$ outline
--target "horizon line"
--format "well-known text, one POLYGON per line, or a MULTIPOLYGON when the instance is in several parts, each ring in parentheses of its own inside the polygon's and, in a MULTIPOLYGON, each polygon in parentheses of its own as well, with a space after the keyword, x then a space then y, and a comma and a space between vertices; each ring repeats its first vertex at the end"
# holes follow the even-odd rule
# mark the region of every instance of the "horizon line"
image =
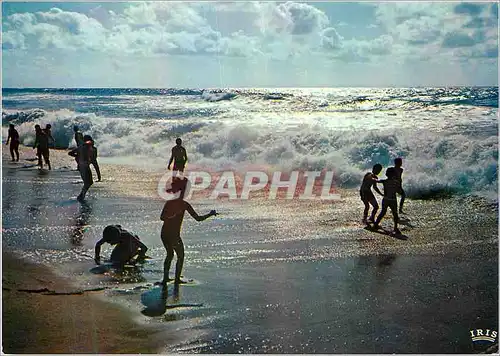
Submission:
POLYGON ((186 90, 223 90, 232 89, 236 90, 243 89, 272 89, 276 90, 283 89, 389 89, 387 88, 396 89, 430 88, 488 88, 499 87, 499 83, 494 85, 441 85, 431 86, 427 85, 405 86, 332 86, 328 87, 324 86, 313 86, 309 87, 301 86, 281 86, 269 87, 265 86, 261 87, 256 86, 226 87, 146 87, 139 86, 137 87, 103 87, 99 86, 93 87, 86 86, 78 87, 36 87, 38 86, 30 87, 2 87, 1 90, 12 90, 47 89, 62 89, 66 90, 81 89, 136 89, 163 90, 167 89, 186 90))

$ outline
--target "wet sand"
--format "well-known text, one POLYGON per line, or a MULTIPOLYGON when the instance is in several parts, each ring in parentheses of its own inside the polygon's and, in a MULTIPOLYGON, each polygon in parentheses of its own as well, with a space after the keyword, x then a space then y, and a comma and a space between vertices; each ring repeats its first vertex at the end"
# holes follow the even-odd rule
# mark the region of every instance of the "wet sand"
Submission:
POLYGON ((116 305, 99 300, 93 295, 101 292, 84 291, 74 287, 66 280, 62 279, 50 271, 47 267, 26 262, 8 253, 2 252, 2 310, 3 322, 2 326, 3 346, 3 353, 29 353, 33 354, 48 353, 154 353, 157 346, 152 340, 151 331, 133 322, 130 310, 126 311, 116 305))
MULTIPOLYGON (((190 340, 170 349, 165 337, 161 346, 172 352, 180 351, 210 353, 305 353, 468 353, 484 350, 473 345, 468 334, 470 328, 498 328, 498 206, 482 200, 466 197, 432 201, 407 201, 407 211, 412 221, 401 228, 409 238, 404 241, 365 230, 358 220, 361 205, 355 191, 342 191, 342 202, 310 202, 254 200, 245 203, 223 200, 215 202, 194 201, 195 210, 205 212, 215 206, 225 214, 209 222, 199 224, 188 219, 182 229, 187 253, 185 274, 199 281, 200 285, 182 288, 182 301, 186 303, 205 303, 205 308, 166 313, 163 317, 150 319, 153 324, 190 336, 190 340)), ((158 173, 149 174, 123 166, 101 164, 104 180, 91 188, 88 206, 77 208, 91 217, 81 242, 64 240, 73 222, 65 222, 69 203, 60 200, 78 193, 79 186, 70 184, 71 178, 62 177, 66 172, 39 180, 39 187, 15 188, 16 181, 29 182, 31 172, 13 171, 3 176, 6 196, 22 196, 17 207, 33 209, 16 217, 14 207, 4 205, 6 233, 2 244, 26 249, 49 265, 53 253, 37 256, 39 250, 56 249, 56 260, 61 260, 62 251, 69 250, 69 264, 80 251, 89 254, 104 225, 118 221, 139 235, 151 249, 150 254, 157 259, 141 277, 141 284, 158 280, 164 253, 158 238, 162 201, 155 197, 158 173), (26 190, 49 201, 49 207, 24 197, 26 190), (61 209, 54 215, 49 215, 54 206, 61 209), (36 239, 29 235, 31 231, 40 231, 36 239)), ((84 349, 92 351, 96 344, 90 337, 97 333, 94 319, 83 311, 104 309, 108 317, 126 326, 118 329, 109 325, 110 341, 103 337, 99 352, 152 352, 152 343, 135 342, 144 335, 144 326, 129 320, 139 315, 140 304, 134 301, 128 310, 108 306, 98 299, 107 292, 92 292, 68 296, 47 295, 10 290, 8 295, 13 301, 4 304, 4 335, 33 334, 30 344, 40 346, 23 352, 57 352, 63 331, 67 343, 79 342, 64 351, 84 349), (52 316, 65 312, 79 328, 80 340, 70 341, 75 328, 52 316), (30 317, 28 325, 42 325, 45 333, 42 339, 19 321, 30 317), (73 309, 84 304, 81 314, 73 309)), ((51 151, 56 167, 73 167, 75 162, 62 151, 51 151)), ((12 285, 13 281, 9 270, 22 274, 12 263, 4 267, 3 277, 12 285)), ((37 278, 47 281, 46 266, 31 265, 37 278)), ((74 273, 86 275, 93 262, 82 258, 82 268, 74 273)), ((62 282, 56 286, 49 284, 48 289, 69 288, 62 282)), ((46 288, 41 284, 28 284, 30 289, 46 288)), ((382 224, 391 227, 390 212, 382 224)), ((129 297, 139 299, 140 293, 129 297)), ((102 319, 99 328, 107 324, 102 319)))

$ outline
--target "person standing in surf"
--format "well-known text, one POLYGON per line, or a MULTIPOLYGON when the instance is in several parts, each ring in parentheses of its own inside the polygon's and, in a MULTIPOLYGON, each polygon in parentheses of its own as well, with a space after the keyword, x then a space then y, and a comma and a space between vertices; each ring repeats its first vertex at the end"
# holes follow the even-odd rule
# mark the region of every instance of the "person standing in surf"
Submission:
MULTIPOLYGON (((73 126, 74 135, 74 139, 77 146, 77 148, 82 146, 84 141, 83 136, 83 134, 79 131, 79 127, 76 125, 73 126)), ((77 164, 77 170, 78 168, 78 160, 76 156, 75 155, 75 160, 77 164)))
POLYGON ((403 210, 403 206, 405 199, 406 195, 405 192, 402 187, 402 176, 403 172, 402 163, 402 158, 399 157, 394 160, 395 168, 397 179, 400 183, 401 187, 401 197, 399 207, 399 212, 400 214, 404 214, 403 210))
POLYGON ((101 175, 99 166, 97 160, 97 149, 95 146, 95 142, 91 137, 90 140, 92 143, 92 153, 90 163, 91 164, 93 165, 97 175, 97 181, 100 182, 101 180, 101 175))
POLYGON ((75 124, 73 128, 74 132, 74 137, 77 147, 79 147, 84 144, 84 139, 83 134, 79 131, 79 127, 76 125, 75 124))
POLYGON ((43 169, 43 164, 42 157, 45 162, 48 166, 48 169, 51 170, 51 166, 49 156, 50 155, 49 150, 49 140, 47 134, 41 129, 40 125, 35 125, 35 130, 36 136, 34 145, 34 149, 38 150, 37 151, 39 169, 43 169))
POLYGON ((112 264, 118 267, 122 267, 127 264, 132 264, 144 262, 148 248, 145 244, 141 242, 138 236, 129 232, 121 227, 121 225, 110 225, 105 227, 102 239, 97 242, 95 246, 95 255, 94 259, 95 263, 99 265, 101 263, 100 258, 100 251, 101 247, 104 243, 108 243, 112 245, 116 245, 111 254, 110 261, 112 264))
POLYGON ((376 192, 383 196, 383 195, 375 184, 378 180, 378 175, 382 170, 382 165, 376 163, 373 167, 372 171, 365 174, 362 184, 360 188, 360 196, 365 206, 363 217, 363 223, 367 223, 367 219, 369 210, 371 204, 373 208, 369 221, 371 222, 375 222, 375 216, 378 210, 379 206, 376 198, 372 191, 372 186, 376 192))
POLYGON ((10 145, 9 147, 12 158, 12 162, 17 161, 18 163, 19 159, 19 152, 18 150, 20 142, 19 135, 18 131, 16 130, 14 125, 13 124, 9 124, 8 137, 5 145, 9 145, 9 139, 10 141, 10 145), (14 154, 16 154, 16 160, 14 154))
POLYGON ((394 233, 401 234, 400 230, 398 228, 398 224, 399 216, 398 218, 397 199, 396 193, 401 194, 401 185, 397 177, 397 170, 393 167, 389 167, 386 171, 387 179, 378 181, 377 183, 382 183, 384 188, 384 197, 382 201, 382 208, 373 226, 374 229, 378 229, 380 222, 385 215, 389 207, 393 215, 394 227, 394 233))
POLYGON ((45 129, 43 130, 47 136, 49 141, 49 144, 55 145, 55 141, 52 135, 51 130, 51 124, 47 124, 45 129))
POLYGON ((86 135, 83 139, 83 143, 81 146, 74 149, 67 154, 75 158, 78 164, 78 169, 82 178, 84 185, 80 193, 76 199, 80 201, 84 200, 86 194, 88 190, 93 183, 92 173, 90 169, 90 165, 92 158, 93 153, 92 148, 92 142, 90 136, 86 135))
POLYGON ((173 147, 171 155, 168 166, 168 170, 172 169, 170 168, 173 160, 174 163, 173 170, 175 172, 177 171, 183 173, 187 162, 187 153, 185 149, 182 145, 182 140, 178 137, 176 140, 176 146, 173 147))
POLYGON ((174 177, 172 180, 172 188, 167 190, 168 193, 178 194, 179 196, 175 199, 168 200, 165 204, 160 216, 163 223, 161 231, 161 239, 167 253, 164 263, 164 276, 162 282, 159 283, 165 288, 169 280, 169 271, 175 252, 177 258, 174 284, 187 283, 181 279, 181 275, 184 261, 184 247, 183 242, 180 236, 180 232, 185 212, 186 211, 197 221, 203 221, 212 216, 217 216, 216 210, 211 210, 208 214, 200 216, 196 213, 192 206, 183 199, 187 186, 188 178, 180 178, 174 177))

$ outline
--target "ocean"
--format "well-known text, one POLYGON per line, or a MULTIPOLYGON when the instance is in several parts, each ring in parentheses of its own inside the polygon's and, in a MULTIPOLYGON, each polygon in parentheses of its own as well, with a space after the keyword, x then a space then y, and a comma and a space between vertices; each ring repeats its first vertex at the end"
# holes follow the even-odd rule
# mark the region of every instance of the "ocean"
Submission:
POLYGON ((363 173, 375 163, 380 163, 386 168, 396 156, 404 157, 405 183, 408 195, 416 197, 447 193, 475 193, 495 198, 497 194, 498 120, 498 88, 476 88, 398 88, 375 89, 353 88, 323 89, 234 89, 221 90, 181 89, 3 89, 3 132, 5 136, 7 122, 17 123, 23 144, 33 144, 33 126, 35 122, 51 123, 57 147, 66 148, 73 144, 72 126, 77 123, 85 133, 91 133, 98 146, 100 156, 106 159, 157 168, 164 167, 176 137, 181 137, 189 154, 189 161, 201 168, 244 170, 249 164, 279 170, 336 170, 338 187, 357 187, 363 173))
MULTIPOLYGON (((215 208, 221 215, 199 223, 186 216, 182 234, 186 248, 185 276, 195 282, 181 287, 181 302, 191 306, 168 309, 162 316, 143 316, 140 323, 160 325, 162 332, 171 336, 160 352, 231 353, 465 353, 474 350, 468 333, 471 327, 498 327, 498 87, 459 88, 110 89, 2 89, 2 132, 5 140, 9 122, 17 125, 22 145, 34 144, 33 125, 51 123, 56 148, 65 149, 74 146, 72 127, 76 124, 96 141, 104 180, 91 187, 87 201, 81 204, 74 199, 80 188, 78 175, 71 164, 57 165, 51 173, 40 175, 31 163, 11 164, 4 159, 2 166, 2 247, 49 266, 82 287, 104 287, 103 297, 138 313, 143 307, 140 296, 161 278, 165 252, 159 238, 161 223, 159 216, 164 202, 157 196, 156 185, 167 164, 176 138, 181 137, 189 157, 188 170, 219 171, 334 171, 334 184, 343 199, 339 201, 316 201, 251 199, 246 201, 197 198, 190 203, 201 215, 215 208), (357 190, 363 176, 376 163, 391 167, 395 157, 403 157, 403 183, 407 196, 407 215, 401 229, 409 240, 403 241, 367 231, 360 222, 363 208, 357 190), (93 248, 106 225, 117 223, 138 234, 149 248, 150 261, 142 268, 124 273, 94 273, 93 248)), ((382 223, 391 227, 390 212, 382 223)), ((107 256, 112 249, 106 246, 101 255, 107 256)))

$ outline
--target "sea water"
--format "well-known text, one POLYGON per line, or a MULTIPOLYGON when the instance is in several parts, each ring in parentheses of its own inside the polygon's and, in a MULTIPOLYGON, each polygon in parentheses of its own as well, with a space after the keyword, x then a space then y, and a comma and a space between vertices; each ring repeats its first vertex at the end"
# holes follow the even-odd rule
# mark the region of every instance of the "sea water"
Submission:
POLYGON ((107 162, 119 161, 151 168, 164 169, 176 137, 181 137, 187 150, 190 163, 213 169, 243 169, 251 164, 283 171, 332 169, 338 173, 337 186, 350 188, 358 185, 364 172, 377 162, 388 167, 396 156, 404 157, 405 187, 410 196, 425 196, 449 192, 482 194, 494 199, 497 195, 498 115, 498 88, 490 87, 421 88, 247 89, 216 90, 188 89, 3 89, 3 128, 5 136, 8 122, 16 123, 23 144, 30 145, 34 142, 33 127, 35 123, 51 123, 56 146, 64 148, 74 144, 72 126, 77 123, 83 132, 91 134, 99 150, 99 155, 107 162))

